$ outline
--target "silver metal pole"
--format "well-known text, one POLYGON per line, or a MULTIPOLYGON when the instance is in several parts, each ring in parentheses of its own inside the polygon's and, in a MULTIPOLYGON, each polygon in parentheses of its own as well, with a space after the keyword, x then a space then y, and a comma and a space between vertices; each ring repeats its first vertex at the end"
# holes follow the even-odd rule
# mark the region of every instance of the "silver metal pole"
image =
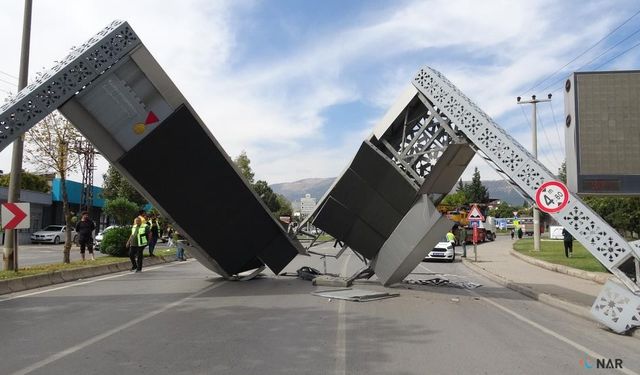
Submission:
MULTIPOLYGON (((532 106, 532 150, 534 158, 536 159, 538 158, 537 145, 537 101, 533 99, 532 106)), ((540 222, 539 211, 537 207, 534 202, 533 209, 533 221, 534 247, 534 251, 540 251, 540 222)))
MULTIPOLYGON (((32 0, 25 0, 23 23, 23 28, 21 50, 18 90, 21 90, 27 86, 30 43, 32 0)), ((13 203, 19 201, 20 189, 20 182, 22 167, 24 134, 13 141, 13 149, 8 194, 8 202, 13 203)), ((6 231, 5 244, 3 255, 4 269, 18 271, 17 254, 18 233, 16 229, 6 231)))

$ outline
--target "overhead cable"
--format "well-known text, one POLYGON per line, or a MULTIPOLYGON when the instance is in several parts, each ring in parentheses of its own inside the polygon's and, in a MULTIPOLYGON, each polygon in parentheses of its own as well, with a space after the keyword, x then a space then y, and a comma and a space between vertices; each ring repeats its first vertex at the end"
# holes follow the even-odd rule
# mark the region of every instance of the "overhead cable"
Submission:
POLYGON ((610 32, 576 57, 571 60, 564 65, 553 73, 524 92, 529 92, 533 90, 539 86, 543 83, 551 78, 561 71, 570 64, 586 54, 586 53, 590 51, 603 41, 606 39, 631 20, 639 14, 640 14, 640 10, 639 10, 621 24, 615 28, 610 32))

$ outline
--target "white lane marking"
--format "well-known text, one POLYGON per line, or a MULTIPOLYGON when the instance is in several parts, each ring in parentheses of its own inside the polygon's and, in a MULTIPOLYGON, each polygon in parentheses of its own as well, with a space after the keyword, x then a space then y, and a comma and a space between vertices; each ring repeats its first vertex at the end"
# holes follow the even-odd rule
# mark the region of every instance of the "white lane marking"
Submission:
POLYGON ((204 289, 177 301, 171 303, 159 309, 155 310, 117 327, 103 333, 83 342, 52 355, 47 358, 15 372, 11 375, 22 375, 30 373, 69 355, 74 353, 126 329, 137 324, 153 317, 179 305, 189 300, 197 297, 205 293, 222 285, 226 284, 226 280, 217 284, 214 284, 204 289))
MULTIPOLYGON (((482 296, 471 290, 466 290, 471 294, 490 304, 521 321, 569 345, 595 359, 602 359, 607 360, 608 358, 580 344, 575 342, 564 336, 533 321, 489 299, 482 296)), ((637 375, 639 374, 629 369, 624 368, 617 370, 623 373, 631 375, 637 375)))
MULTIPOLYGON (((342 375, 346 374, 346 319, 345 315, 346 305, 346 301, 342 300, 338 300, 337 322, 336 335, 336 352, 335 375, 342 375)), ((347 272, 347 267, 351 259, 352 254, 349 254, 346 258, 340 273, 341 276, 345 276, 347 272)))
MULTIPOLYGON (((71 284, 38 291, 4 298, 0 298, 0 302, 3 302, 12 300, 31 296, 50 292, 64 289, 93 283, 97 282, 116 278, 132 274, 128 271, 124 271, 115 275, 107 276, 80 282, 68 282, 71 284)), ((146 271, 150 271, 180 264, 185 262, 175 262, 167 264, 145 268, 146 271)))
MULTIPOLYGON (((482 296, 471 290, 466 290, 472 295, 488 303, 510 315, 523 322, 569 345, 595 359, 609 359, 602 355, 578 343, 577 343, 562 335, 531 320, 495 302, 488 298, 482 296)), ((628 369, 625 368, 617 370, 625 374, 634 375, 638 375, 638 373, 628 369)), ((432 272, 425 267, 421 265, 420 266, 429 272, 432 272)))

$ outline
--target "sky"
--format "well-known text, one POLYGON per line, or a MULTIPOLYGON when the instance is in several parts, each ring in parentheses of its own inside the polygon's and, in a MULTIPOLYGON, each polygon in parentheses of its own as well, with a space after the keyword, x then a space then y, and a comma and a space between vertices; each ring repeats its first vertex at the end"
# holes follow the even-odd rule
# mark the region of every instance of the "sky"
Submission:
MULTIPOLYGON (((516 104, 516 97, 553 95, 553 102, 538 104, 538 159, 555 173, 564 159, 564 114, 563 81, 574 71, 639 69, 640 48, 633 48, 640 40, 640 14, 622 24, 640 10, 640 3, 631 0, 491 1, 463 0, 317 0, 213 0, 147 1, 41 0, 33 3, 29 81, 65 56, 71 47, 81 44, 117 18, 128 22, 232 158, 246 151, 256 178, 276 184, 314 177, 335 177, 343 171, 360 145, 421 67, 427 65, 440 71, 507 131, 531 151, 531 106, 516 104), (565 65, 591 47, 583 56, 565 65)), ((17 0, 0 1, 0 50, 0 102, 17 88, 24 2, 17 0)), ((485 180, 500 178, 485 161, 476 156, 462 178, 469 181, 476 166, 485 180)), ((11 163, 11 146, 0 152, 0 168, 7 174, 11 163)), ((108 163, 99 159, 94 184, 100 186, 108 163)), ((160 152, 179 152, 180 145, 170 145, 160 152)))

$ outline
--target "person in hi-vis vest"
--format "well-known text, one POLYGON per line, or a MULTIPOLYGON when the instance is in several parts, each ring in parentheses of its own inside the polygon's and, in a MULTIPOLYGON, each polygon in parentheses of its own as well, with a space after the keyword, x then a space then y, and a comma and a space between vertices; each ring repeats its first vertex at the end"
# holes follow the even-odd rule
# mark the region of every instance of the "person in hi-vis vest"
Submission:
POLYGON ((143 224, 141 218, 137 217, 134 221, 134 225, 131 230, 131 235, 127 243, 127 247, 129 247, 129 255, 132 265, 132 271, 141 272, 143 260, 143 249, 148 244, 149 228, 146 223, 143 224))

